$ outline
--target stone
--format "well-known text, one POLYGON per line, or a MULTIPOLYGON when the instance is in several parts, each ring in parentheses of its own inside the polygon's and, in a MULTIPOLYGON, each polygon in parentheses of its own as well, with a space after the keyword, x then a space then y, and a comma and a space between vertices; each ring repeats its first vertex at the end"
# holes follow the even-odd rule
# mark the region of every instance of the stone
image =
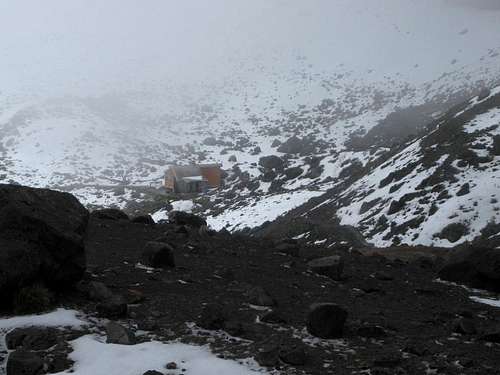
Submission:
POLYGON ((287 323, 286 319, 282 317, 279 313, 273 310, 274 311, 269 311, 265 313, 260 317, 260 321, 265 323, 274 324, 285 324, 287 323))
POLYGON ((28 327, 24 328, 17 328, 7 333, 5 340, 8 350, 14 350, 20 348, 27 350, 46 350, 57 344, 57 332, 55 328, 33 327, 28 327))
POLYGON ((254 305, 267 307, 271 307, 276 305, 275 301, 268 293, 264 288, 258 286, 252 288, 248 291, 248 295, 250 300, 249 302, 254 305))
POLYGON ((127 214, 120 210, 118 209, 108 208, 106 209, 101 209, 95 210, 90 213, 91 217, 100 219, 117 221, 124 220, 129 220, 129 218, 127 214))
POLYGON ((268 156, 264 156, 259 159, 259 165, 266 169, 275 170, 283 170, 284 166, 284 160, 279 157, 275 155, 270 155, 268 156))
POLYGON ((146 244, 141 257, 141 263, 147 266, 156 268, 171 267, 175 267, 175 261, 174 257, 173 248, 169 244, 161 242, 150 241, 146 244))
POLYGON ((302 366, 306 364, 307 360, 307 355, 306 351, 305 346, 300 340, 295 340, 292 342, 282 343, 279 352, 279 358, 285 363, 294 366, 302 366))
POLYGON ((204 329, 209 330, 219 330, 224 328, 224 325, 228 318, 228 314, 223 306, 218 304, 211 303, 204 306, 197 322, 197 325, 204 329))
POLYGON ((114 295, 109 299, 101 302, 97 304, 96 309, 99 315, 106 318, 118 318, 125 317, 127 313, 127 305, 125 300, 122 296, 114 295))
POLYGON ((152 215, 142 215, 140 216, 135 217, 130 220, 134 223, 138 223, 148 225, 154 225, 155 223, 154 219, 150 216, 152 215))
POLYGON ((311 305, 307 318, 307 328, 309 333, 317 337, 327 339, 343 337, 342 336, 343 331, 347 316, 347 312, 344 308, 332 303, 319 303, 311 305))
POLYGON ((206 220, 196 215, 189 213, 181 211, 170 211, 168 216, 170 222, 179 225, 183 225, 195 228, 199 228, 202 226, 206 226, 207 224, 206 220))
POLYGON ((43 373, 44 365, 43 359, 36 353, 34 352, 22 350, 16 350, 9 355, 7 362, 6 371, 6 375, 40 375, 43 373))
POLYGON ((169 362, 168 364, 167 362, 166 369, 173 370, 178 369, 178 367, 177 363, 173 362, 169 362))
POLYGON ((342 274, 344 267, 344 262, 341 256, 334 255, 334 256, 325 257, 311 260, 308 264, 308 267, 315 273, 329 277, 334 280, 338 281, 342 279, 342 274))
POLYGON ((125 327, 115 322, 111 322, 106 325, 107 343, 113 344, 128 345, 132 345, 136 344, 136 339, 135 335, 132 331, 125 327))
POLYGON ((10 309, 9 305, 15 295, 24 287, 31 286, 35 281, 41 283, 51 290, 60 291, 72 288, 83 276, 86 266, 85 250, 83 238, 87 227, 89 215, 87 210, 70 194, 44 189, 38 189, 14 185, 8 185, 0 184, 0 294, 3 298, 0 302, 0 308, 10 309))
POLYGON ((363 325, 357 329, 357 334, 362 337, 369 338, 379 338, 384 337, 386 336, 386 332, 383 327, 382 327, 375 325, 363 325))
POLYGON ((473 320, 471 319, 462 318, 458 320, 455 323, 453 331, 457 333, 469 335, 477 334, 477 330, 473 320))
POLYGON ((113 297, 113 293, 105 284, 101 282, 91 281, 88 285, 86 289, 90 299, 94 300, 95 301, 106 301, 112 298, 113 297))

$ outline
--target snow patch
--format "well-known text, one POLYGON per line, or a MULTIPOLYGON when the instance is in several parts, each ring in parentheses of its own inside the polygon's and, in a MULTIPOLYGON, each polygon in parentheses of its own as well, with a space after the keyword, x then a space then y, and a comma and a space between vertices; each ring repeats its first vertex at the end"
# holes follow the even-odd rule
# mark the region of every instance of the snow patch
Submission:
POLYGON ((180 369, 170 372, 174 374, 186 373, 192 375, 248 375, 267 372, 263 369, 258 367, 253 360, 245 360, 240 363, 235 361, 220 359, 206 348, 178 343, 164 343, 156 341, 147 342, 135 345, 129 345, 107 344, 102 342, 103 338, 92 335, 86 335, 75 340, 71 343, 74 350, 69 357, 76 362, 73 369, 58 374, 60 375, 66 374, 81 375, 134 375, 141 374, 149 370, 164 372, 167 363, 175 362, 180 369), (182 369, 187 370, 182 373, 182 369))

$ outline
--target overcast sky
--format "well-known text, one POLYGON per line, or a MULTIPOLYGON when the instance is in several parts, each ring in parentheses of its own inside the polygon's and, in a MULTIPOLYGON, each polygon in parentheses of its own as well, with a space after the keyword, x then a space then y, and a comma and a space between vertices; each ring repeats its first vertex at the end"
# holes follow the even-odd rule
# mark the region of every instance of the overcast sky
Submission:
POLYGON ((407 80, 425 81, 459 65, 476 61, 490 49, 500 47, 500 0, 197 0, 0 0, 0 93, 36 92, 49 94, 72 93, 94 94, 108 90, 126 90, 145 85, 178 82, 210 82, 233 76, 259 75, 267 71, 285 72, 294 69, 304 56, 308 66, 319 71, 335 71, 340 64, 361 74, 373 69, 370 80, 399 72, 407 80), (459 62, 452 66, 450 59, 455 59, 459 62))

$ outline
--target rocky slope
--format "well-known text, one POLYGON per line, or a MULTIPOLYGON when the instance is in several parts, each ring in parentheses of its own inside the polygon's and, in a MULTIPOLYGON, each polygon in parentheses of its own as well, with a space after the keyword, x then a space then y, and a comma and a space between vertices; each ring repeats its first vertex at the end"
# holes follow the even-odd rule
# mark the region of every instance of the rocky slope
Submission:
MULTIPOLYGON (((220 85, 191 88, 170 88, 106 95, 96 98, 69 97, 25 103, 7 103, 0 114, 0 181, 53 188, 73 193, 89 207, 120 207, 132 212, 154 212, 166 206, 167 201, 180 199, 166 196, 159 188, 165 168, 171 163, 219 162, 228 173, 225 189, 199 198, 193 208, 208 218, 210 225, 216 229, 243 230, 258 227, 315 198, 320 203, 332 200, 332 189, 346 201, 338 217, 344 223, 360 225, 364 235, 382 247, 395 242, 430 244, 433 240, 442 247, 470 239, 495 216, 474 206, 468 209, 476 229, 456 242, 434 239, 435 232, 399 238, 397 233, 374 233, 374 223, 367 223, 367 215, 355 216, 355 203, 361 196, 340 186, 361 176, 368 186, 380 178, 374 168, 386 158, 395 157, 394 150, 403 151, 408 141, 431 128, 446 111, 487 87, 494 87, 499 78, 495 65, 499 57, 493 49, 475 63, 464 66, 424 84, 410 84, 401 79, 390 77, 374 82, 358 72, 337 66, 332 73, 319 73, 304 60, 299 60, 293 74, 269 73, 266 78, 272 88, 250 80, 235 79, 220 85), (472 218, 479 211, 478 221, 472 218)), ((395 225, 414 219, 416 215, 399 217, 395 225)), ((336 207, 326 216, 332 223, 335 219, 336 207)), ((376 199, 362 190, 367 204, 376 199)), ((392 199, 400 199, 399 193, 390 194, 392 199)), ((415 229, 426 229, 414 221, 415 229)), ((464 184, 469 177, 464 177, 457 182, 464 184)), ((426 178, 427 169, 418 178, 426 178)), ((310 238, 314 242, 325 238, 310 238)), ((407 162, 401 157, 399 164, 407 162)), ((453 153, 447 163, 452 163, 453 153)))
MULTIPOLYGON (((340 224, 354 226, 361 230, 366 239, 378 246, 388 246, 392 244, 421 244, 449 247, 465 241, 472 241, 479 238, 488 238, 492 244, 498 239, 498 225, 500 210, 498 205, 499 169, 498 145, 500 132, 500 88, 497 87, 454 107, 444 115, 428 125, 421 131, 421 135, 386 152, 373 162, 352 171, 329 192, 291 213, 289 217, 293 222, 298 215, 303 220, 330 217, 333 223, 336 217, 340 224)), ((262 232, 269 233, 286 224, 285 218, 267 228, 263 228, 262 232)), ((287 234, 297 236, 308 236, 299 226, 287 234)), ((335 233, 323 233, 325 242, 335 242, 335 233)))
MULTIPOLYGON (((157 225, 129 219, 122 211, 95 211, 89 220, 85 244, 88 271, 75 289, 55 294, 57 305, 82 311, 90 324, 86 328, 57 330, 20 329, 8 330, 7 375, 57 373, 72 368, 78 372, 87 360, 80 350, 101 336, 98 352, 94 353, 96 363, 116 363, 113 356, 102 362, 104 353, 112 353, 112 347, 131 354, 135 347, 146 353, 148 346, 161 342, 206 345, 224 359, 255 359, 260 366, 254 370, 271 374, 424 374, 494 374, 498 372, 499 345, 498 320, 499 301, 491 294, 436 280, 438 276, 500 291, 497 249, 469 249, 464 253, 457 249, 448 260, 448 251, 437 248, 397 248, 389 249, 304 246, 294 241, 277 242, 207 230, 203 219, 180 212, 170 215, 170 221, 157 225)), ((167 351, 162 363, 147 354, 139 367, 135 363, 125 370, 134 375, 133 368, 158 368, 161 374, 177 373, 191 362, 170 364, 167 351)), ((40 211, 48 202, 37 202, 32 207, 40 211)), ((99 374, 111 369, 94 367, 94 373, 99 374)), ((65 217, 63 211, 56 210, 58 216, 65 217)), ((13 241, 2 232, 2 238, 13 241)), ((38 225, 45 227, 43 219, 38 225)))

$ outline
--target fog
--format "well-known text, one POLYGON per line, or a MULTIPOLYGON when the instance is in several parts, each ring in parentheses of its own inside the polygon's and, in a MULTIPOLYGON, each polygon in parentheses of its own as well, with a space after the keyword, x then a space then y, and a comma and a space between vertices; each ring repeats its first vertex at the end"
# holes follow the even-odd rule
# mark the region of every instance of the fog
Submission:
POLYGON ((424 82, 452 69, 477 61, 491 49, 500 47, 500 6, 497 0, 254 0, 213 0, 209 1, 133 0, 0 0, 0 92, 7 95, 57 95, 66 94, 97 95, 104 92, 173 85, 193 85, 218 83, 243 77, 257 81, 267 80, 270 74, 285 74, 300 68, 315 72, 334 72, 340 69, 354 71, 367 80, 377 80, 389 75, 411 82, 424 82))

